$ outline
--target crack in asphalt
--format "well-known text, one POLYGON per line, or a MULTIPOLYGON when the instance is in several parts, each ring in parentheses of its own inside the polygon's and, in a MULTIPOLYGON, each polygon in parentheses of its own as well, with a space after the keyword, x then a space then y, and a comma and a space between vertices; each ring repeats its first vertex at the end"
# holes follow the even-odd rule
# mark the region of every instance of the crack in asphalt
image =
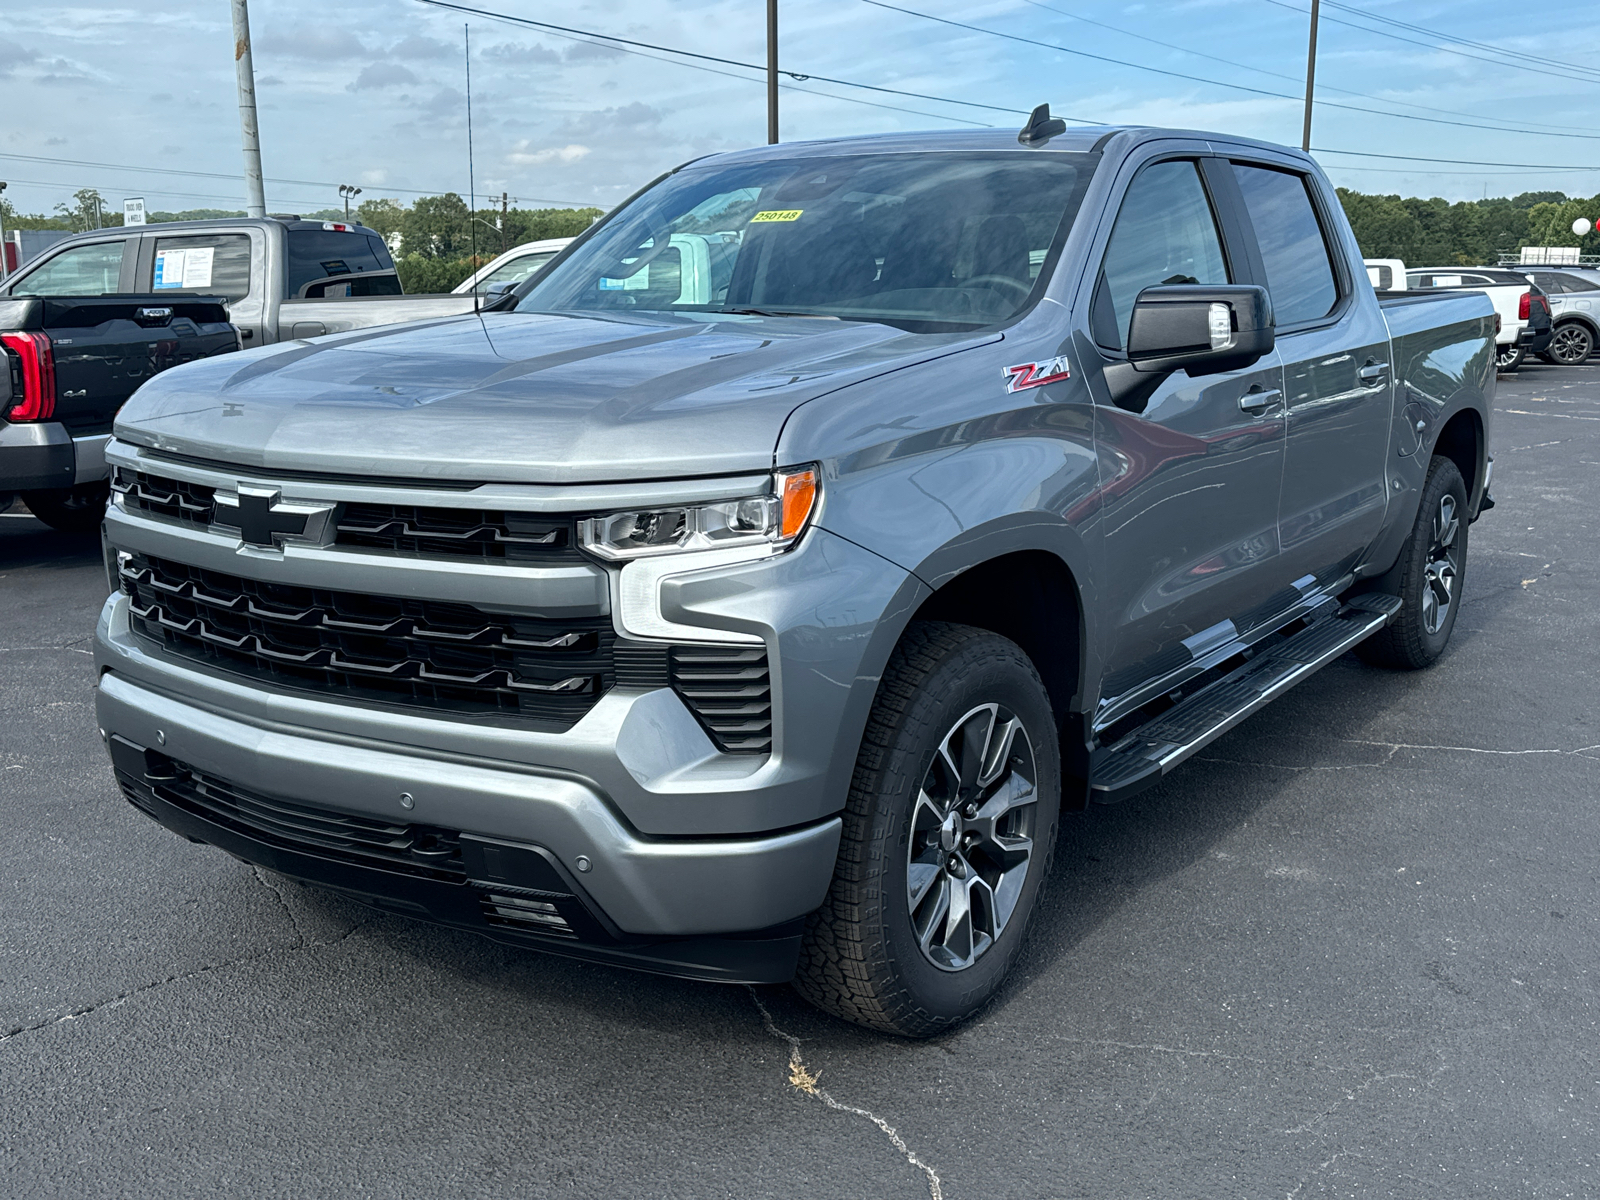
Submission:
POLYGON ((288 919, 296 937, 296 948, 303 946, 307 943, 307 939, 292 908, 288 903, 284 893, 267 878, 260 867, 252 864, 251 869, 252 873, 259 883, 275 897, 288 919))
POLYGON ((0 1045, 20 1036, 77 1020, 102 1010, 116 1007, 128 1000, 169 985, 221 971, 227 968, 252 964, 279 954, 327 948, 344 942, 368 923, 360 922, 338 937, 319 942, 307 942, 302 938, 297 944, 286 947, 270 947, 258 953, 227 960, 145 983, 108 998, 76 1008, 69 1012, 32 1025, 16 1027, 0 1035, 0 1045))
POLYGON ((1364 739, 1337 739, 1347 744, 1377 747, 1387 751, 1380 761, 1369 763, 1339 764, 1305 764, 1297 765, 1196 755, 1193 761, 1295 772, 1322 772, 1390 768, 1395 757, 1402 750, 1432 751, 1479 754, 1493 756, 1525 756, 1540 755, 1574 757, 1600 762, 1594 751, 1600 751, 1600 744, 1584 746, 1574 749, 1550 748, 1496 749, 1467 746, 1395 743, 1364 739))
POLYGON ((1285 1135, 1293 1136, 1307 1132, 1346 1103, 1353 1102, 1375 1085, 1395 1079, 1418 1079, 1417 1075, 1408 1072, 1378 1073, 1374 1068, 1367 1066, 1373 1075, 1354 1090, 1346 1090, 1343 1098, 1336 1101, 1325 1110, 1309 1120, 1294 1128, 1281 1131, 1285 1135))
POLYGON ((760 1014, 767 1032, 790 1046, 789 1083, 798 1090, 820 1101, 831 1110, 865 1119, 877 1126, 911 1166, 923 1172, 927 1179, 931 1200, 943 1200, 942 1182, 935 1170, 912 1151, 898 1132, 883 1118, 865 1109, 841 1103, 819 1086, 820 1075, 807 1067, 802 1057, 800 1039, 779 1029, 769 1011, 753 988, 747 985, 747 990, 760 1014))

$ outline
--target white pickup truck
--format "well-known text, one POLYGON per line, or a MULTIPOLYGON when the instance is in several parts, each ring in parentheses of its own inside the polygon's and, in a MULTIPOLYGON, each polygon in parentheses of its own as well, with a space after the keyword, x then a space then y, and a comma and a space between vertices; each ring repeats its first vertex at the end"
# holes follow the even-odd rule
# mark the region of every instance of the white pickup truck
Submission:
POLYGON ((1480 290, 1490 297, 1499 320, 1496 365, 1500 372, 1516 371, 1528 353, 1545 352, 1553 336, 1550 305, 1542 289, 1518 272, 1490 268, 1468 267, 1408 268, 1398 259, 1368 259, 1363 261, 1376 288, 1387 291, 1451 289, 1480 290))

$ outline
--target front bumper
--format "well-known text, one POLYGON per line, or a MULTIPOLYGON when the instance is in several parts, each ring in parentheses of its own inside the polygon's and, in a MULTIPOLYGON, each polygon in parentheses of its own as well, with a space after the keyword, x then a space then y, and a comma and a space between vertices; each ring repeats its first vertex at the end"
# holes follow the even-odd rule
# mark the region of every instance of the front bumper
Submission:
POLYGON ((675 974, 749 982, 779 982, 792 974, 800 929, 793 923, 822 903, 841 836, 839 818, 765 836, 728 839, 648 839, 625 827, 591 783, 511 767, 420 756, 412 748, 318 738, 307 731, 265 728, 196 707, 107 672, 100 679, 95 708, 125 792, 136 805, 179 834, 220 847, 248 861, 339 890, 388 909, 539 948, 675 974), (403 855, 375 861, 358 838, 346 849, 315 832, 343 820, 346 826, 421 828, 461 846, 461 871, 447 878, 431 868, 437 849, 429 842, 410 863, 403 855), (571 933, 560 935, 496 923, 483 897, 501 894, 550 900, 559 907, 571 933), (230 808, 197 801, 194 784, 202 778, 211 793, 246 797, 230 808))
POLYGON ((57 422, 0 422, 0 492, 62 489, 106 478, 108 473, 104 452, 109 435, 73 437, 64 425, 57 422))

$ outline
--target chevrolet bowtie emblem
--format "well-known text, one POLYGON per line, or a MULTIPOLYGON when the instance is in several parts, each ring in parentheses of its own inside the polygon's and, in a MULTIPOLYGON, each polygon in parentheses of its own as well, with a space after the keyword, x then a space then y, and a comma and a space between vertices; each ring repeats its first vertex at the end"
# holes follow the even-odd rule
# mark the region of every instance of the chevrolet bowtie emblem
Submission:
POLYGON ((220 490, 215 497, 214 524, 222 530, 238 530, 243 545, 265 548, 279 548, 285 539, 318 541, 333 505, 282 502, 280 490, 240 485, 236 498, 220 490))

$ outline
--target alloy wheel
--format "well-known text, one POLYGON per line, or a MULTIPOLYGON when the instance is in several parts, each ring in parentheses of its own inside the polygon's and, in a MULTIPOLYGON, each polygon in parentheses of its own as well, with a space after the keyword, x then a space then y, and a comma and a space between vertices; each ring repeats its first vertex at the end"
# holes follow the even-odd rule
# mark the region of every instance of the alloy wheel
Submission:
POLYGON ((907 901, 914 933, 924 956, 940 970, 959 971, 971 966, 994 945, 1013 916, 1033 859, 1037 771, 1032 742, 1018 717, 992 702, 969 711, 941 739, 915 800, 907 858, 907 901))
POLYGON ((1424 630, 1430 635, 1436 635, 1448 620, 1454 601, 1458 570, 1456 543, 1460 526, 1456 498, 1447 493, 1441 498, 1438 511, 1433 518, 1429 550, 1422 581, 1421 613, 1424 630))
POLYGON ((1548 351, 1556 361, 1564 365, 1579 365, 1588 358, 1593 348, 1593 342, 1587 330, 1577 324, 1569 324, 1557 328, 1548 351))

